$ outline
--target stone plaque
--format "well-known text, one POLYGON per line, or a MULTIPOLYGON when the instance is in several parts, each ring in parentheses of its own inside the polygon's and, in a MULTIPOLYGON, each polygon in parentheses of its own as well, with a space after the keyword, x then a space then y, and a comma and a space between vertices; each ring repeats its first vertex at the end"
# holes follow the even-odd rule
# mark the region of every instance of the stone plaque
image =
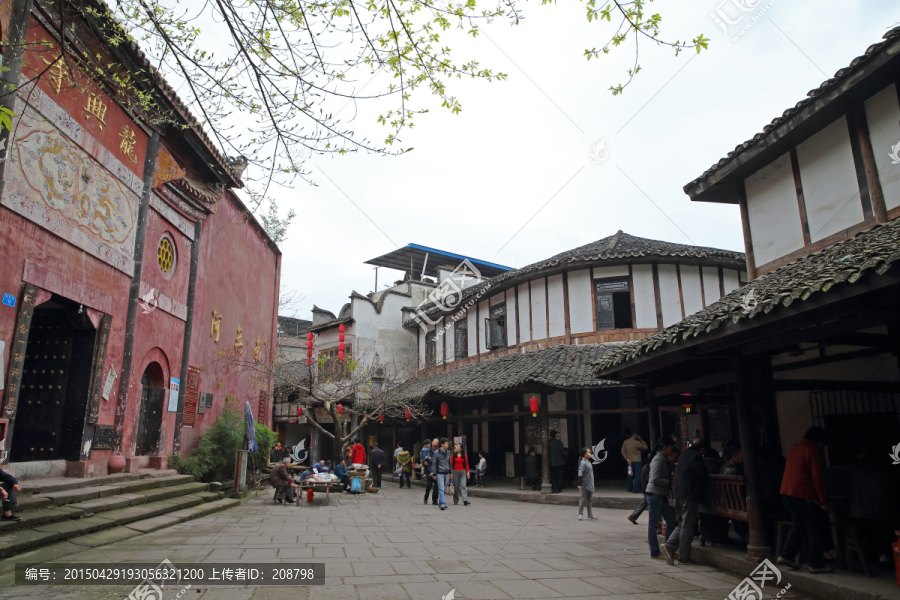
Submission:
POLYGON ((114 438, 115 427, 112 425, 95 425, 92 449, 95 450, 108 450, 112 449, 114 438))

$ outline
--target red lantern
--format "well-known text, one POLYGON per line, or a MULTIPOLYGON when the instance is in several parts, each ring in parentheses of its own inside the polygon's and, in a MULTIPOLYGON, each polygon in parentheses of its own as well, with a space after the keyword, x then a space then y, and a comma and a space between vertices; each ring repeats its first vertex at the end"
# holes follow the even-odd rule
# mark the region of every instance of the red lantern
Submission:
POLYGON ((378 419, 380 423, 383 423, 385 419, 385 415, 382 413, 379 417, 379 419, 378 419))
POLYGON ((412 416, 410 411, 407 406, 407 408, 405 408, 405 417, 407 421, 410 421, 412 416))
POLYGON ((339 326, 339 331, 340 333, 344 333, 345 331, 345 326, 342 322, 339 326))
POLYGON ((537 417, 537 414, 539 410, 540 404, 539 399, 533 396, 530 400, 530 407, 533 417, 537 417))
POLYGON ((339 352, 339 360, 343 361, 345 357, 344 354, 345 349, 344 338, 345 326, 343 323, 339 325, 339 344, 338 348, 339 352))
POLYGON ((345 340, 345 335, 344 333, 340 333, 339 336, 339 340, 340 342, 344 342, 345 340))
MULTIPOLYGON (((343 350, 342 348, 339 352, 339 357, 338 355, 339 361, 343 361, 345 358, 345 354, 343 350)), ((340 345, 343 346, 343 344, 340 345)))
POLYGON ((445 401, 443 404, 442 402, 440 409, 443 419, 447 419, 447 417, 449 414, 449 407, 448 405, 445 401))
POLYGON ((301 406, 298 406, 297 409, 297 414, 298 420, 302 415, 303 410, 301 406))
POLYGON ((337 411, 338 415, 344 414, 343 413, 343 407, 340 403, 337 407, 337 411))
POLYGON ((314 335, 312 331, 309 331, 308 334, 308 340, 311 342, 313 339, 314 335))

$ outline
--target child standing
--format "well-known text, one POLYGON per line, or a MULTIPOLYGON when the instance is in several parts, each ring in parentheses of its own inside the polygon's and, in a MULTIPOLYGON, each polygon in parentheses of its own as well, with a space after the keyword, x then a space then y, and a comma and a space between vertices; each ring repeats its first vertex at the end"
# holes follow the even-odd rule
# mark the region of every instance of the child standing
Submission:
POLYGON ((483 451, 478 454, 480 459, 476 466, 476 474, 477 482, 476 487, 484 488, 484 475, 486 471, 487 465, 486 459, 483 451))
POLYGON ((579 507, 579 520, 582 520, 585 503, 587 506, 589 520, 597 520, 592 513, 592 495, 594 491, 594 482, 593 467, 590 462, 591 449, 583 448, 578 472, 580 496, 579 507))

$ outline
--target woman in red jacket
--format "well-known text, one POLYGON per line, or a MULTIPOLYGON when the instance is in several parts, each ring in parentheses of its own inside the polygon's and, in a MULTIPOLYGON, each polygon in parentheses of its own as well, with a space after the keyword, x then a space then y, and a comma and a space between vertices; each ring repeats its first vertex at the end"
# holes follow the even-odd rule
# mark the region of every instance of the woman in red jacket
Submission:
POLYGON ((466 454, 460 444, 455 444, 451 459, 451 475, 454 488, 453 497, 454 505, 458 504, 460 491, 461 492, 464 505, 468 506, 469 502, 467 496, 467 480, 470 476, 470 472, 466 454))

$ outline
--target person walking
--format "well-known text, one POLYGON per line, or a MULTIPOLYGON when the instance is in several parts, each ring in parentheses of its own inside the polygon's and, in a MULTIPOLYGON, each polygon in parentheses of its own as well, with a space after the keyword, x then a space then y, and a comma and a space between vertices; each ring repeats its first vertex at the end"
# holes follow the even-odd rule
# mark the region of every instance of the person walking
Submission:
POLYGON ((681 456, 676 467, 673 494, 676 501, 676 511, 680 510, 680 519, 674 531, 668 536, 669 540, 660 548, 664 558, 669 565, 674 564, 674 553, 679 551, 679 564, 699 564, 700 561, 692 558, 692 543, 697 526, 700 502, 703 498, 705 484, 708 473, 704 460, 704 454, 708 447, 708 441, 698 437, 681 456))
POLYGON ((431 459, 431 439, 424 439, 422 445, 422 446, 418 454, 419 458, 419 461, 422 466, 422 476, 423 480, 427 480, 427 474, 426 469, 424 464, 426 459, 431 459))
POLYGON ((535 448, 530 448, 524 461, 525 467, 525 484, 531 486, 533 490, 536 490, 540 477, 538 467, 538 463, 535 448))
POLYGON ((440 438, 440 448, 432 453, 434 462, 433 466, 437 481, 440 507, 441 510, 446 510, 447 506, 446 502, 445 491, 449 485, 451 470, 451 454, 449 448, 449 440, 446 437, 440 438))
MULTIPOLYGON (((642 497, 641 501, 631 514, 627 517, 629 521, 638 526, 637 520, 640 516, 648 507, 648 503, 646 499, 646 489, 648 484, 650 469, 642 469, 640 477, 640 487, 639 487, 642 497)), ((651 457, 651 461, 655 455, 655 451, 651 457)), ((675 454, 674 450, 670 456, 670 457, 675 454)))
POLYGON ((461 444, 455 444, 451 460, 451 464, 452 480, 454 488, 453 497, 454 505, 458 505, 460 492, 465 506, 469 505, 467 494, 467 481, 471 475, 466 454, 461 444))
POLYGON ((394 471, 397 471, 399 469, 399 465, 397 459, 397 458, 399 454, 403 450, 402 446, 398 443, 396 444, 395 445, 395 449, 393 454, 394 464, 394 471))
POLYGON ((811 427, 805 434, 803 439, 787 453, 785 469, 780 492, 784 503, 791 515, 792 524, 781 554, 775 563, 791 566, 799 550, 804 532, 806 533, 809 553, 809 570, 810 574, 832 573, 833 569, 824 565, 821 527, 824 520, 824 514, 828 509, 828 498, 825 479, 825 463, 823 451, 827 443, 827 432, 822 427, 811 427))
MULTIPOLYGON (((633 482, 632 487, 629 491, 633 493, 639 493, 640 479, 642 464, 641 451, 649 450, 646 444, 638 434, 639 433, 635 432, 629 438, 624 441, 621 449, 621 453, 632 470, 633 476, 633 482)), ((669 438, 668 442, 671 448, 671 441, 669 438)))
MULTIPOLYGON (((270 485, 274 488, 279 488, 284 490, 284 499, 278 499, 279 504, 284 504, 285 499, 290 504, 294 504, 294 493, 293 491, 296 486, 293 481, 292 477, 288 468, 290 461, 290 457, 283 457, 282 461, 274 467, 270 477, 270 485)), ((4 510, 6 505, 4 501, 4 510)))
POLYGON ((408 489, 411 489, 412 457, 409 452, 405 450, 401 450, 397 457, 397 461, 400 466, 400 487, 402 490, 405 481, 408 489))
POLYGON ((561 493, 564 484, 566 460, 563 442, 557 438, 558 433, 553 429, 550 434, 548 450, 548 455, 551 484, 551 493, 561 493))
POLYGON ((380 489, 382 485, 382 475, 385 459, 384 451, 380 449, 378 443, 374 442, 370 452, 370 456, 372 468, 373 486, 380 489))
POLYGON ((578 470, 578 489, 580 490, 579 511, 578 519, 582 521, 585 504, 587 506, 588 516, 588 520, 597 520, 592 513, 592 495, 594 491, 594 478, 593 467, 590 462, 591 450, 587 448, 583 448, 581 452, 581 459, 578 470))
POLYGON ((672 450, 672 442, 670 438, 664 437, 657 444, 657 453, 649 466, 650 471, 645 496, 649 506, 648 541, 650 548, 651 558, 657 559, 663 557, 657 538, 657 529, 661 517, 665 519, 667 536, 665 542, 677 525, 673 510, 668 501, 668 494, 671 488, 671 472, 668 457, 672 450))
POLYGON ((423 476, 426 482, 426 488, 423 503, 427 505, 429 496, 431 495, 433 505, 438 505, 438 488, 431 452, 429 456, 424 459, 422 463, 423 467, 423 476))
POLYGON ((486 472, 487 467, 487 463, 486 458, 483 451, 478 452, 479 457, 479 461, 476 466, 476 487, 485 488, 484 481, 484 476, 486 472))

